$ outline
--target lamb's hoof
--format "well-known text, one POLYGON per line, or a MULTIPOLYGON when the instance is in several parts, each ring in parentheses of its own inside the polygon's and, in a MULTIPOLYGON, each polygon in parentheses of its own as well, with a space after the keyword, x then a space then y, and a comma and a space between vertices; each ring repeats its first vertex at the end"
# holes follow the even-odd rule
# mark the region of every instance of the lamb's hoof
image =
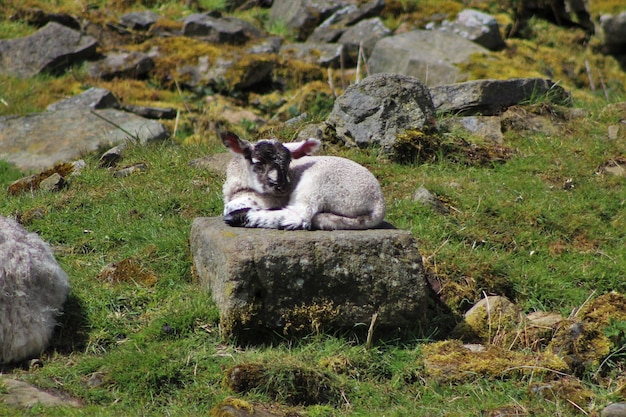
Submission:
POLYGON ((242 209, 236 210, 225 215, 224 218, 225 223, 230 226, 237 227, 244 227, 247 222, 247 214, 250 210, 250 208, 246 208, 242 209))

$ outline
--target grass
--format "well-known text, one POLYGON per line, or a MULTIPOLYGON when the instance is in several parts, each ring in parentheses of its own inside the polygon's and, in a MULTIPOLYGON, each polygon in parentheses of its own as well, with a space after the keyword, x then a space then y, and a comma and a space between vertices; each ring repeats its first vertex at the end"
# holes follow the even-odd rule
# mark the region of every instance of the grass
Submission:
MULTIPOLYGON (((126 102, 170 106, 181 109, 178 136, 169 142, 127 148, 123 165, 146 162, 148 171, 119 179, 98 165, 97 155, 86 156, 87 168, 69 179, 69 187, 58 193, 34 192, 0 199, 0 215, 19 217, 29 231, 37 232, 54 247, 57 258, 71 278, 72 291, 51 351, 46 353, 45 366, 31 370, 7 369, 13 376, 50 390, 59 390, 82 401, 82 408, 35 408, 19 411, 24 415, 218 415, 216 405, 237 402, 241 407, 279 403, 283 411, 308 416, 451 416, 513 414, 543 416, 566 416, 597 412, 608 403, 625 400, 623 351, 616 350, 601 368, 590 369, 574 378, 581 386, 574 391, 591 393, 591 400, 578 400, 549 376, 504 373, 496 377, 473 376, 456 383, 433 380, 426 375, 423 348, 443 333, 416 335, 413 339, 385 341, 366 351, 364 341, 347 334, 318 334, 269 346, 242 347, 219 337, 219 313, 208 295, 197 288, 187 241, 191 223, 196 216, 220 216, 222 175, 190 166, 190 160, 224 150, 209 126, 215 115, 208 114, 204 97, 161 87, 158 80, 96 82, 78 68, 58 78, 42 76, 27 81, 0 76, 0 116, 42 111, 48 104, 94 85, 111 89, 126 102), (244 370, 259 382, 253 390, 240 390, 230 377, 234 369, 244 370), (314 405, 300 399, 326 392, 314 405)), ((506 295, 526 311, 556 311, 568 316, 591 298, 613 291, 626 293, 626 220, 624 178, 598 173, 605 162, 626 157, 625 141, 606 139, 607 126, 619 124, 624 115, 606 102, 602 91, 591 92, 578 75, 562 81, 575 91, 575 106, 585 110, 584 118, 559 119, 560 109, 541 102, 528 103, 525 110, 553 116, 562 126, 558 135, 509 130, 503 143, 511 152, 507 161, 473 160, 459 143, 470 142, 489 154, 491 148, 479 139, 454 132, 440 138, 446 146, 418 163, 397 164, 380 157, 377 150, 343 149, 329 144, 323 152, 348 157, 370 168, 381 181, 388 205, 388 220, 417 237, 428 273, 441 285, 441 294, 448 307, 459 315, 486 294, 506 295), (413 192, 422 184, 451 207, 450 215, 441 215, 413 200, 413 192)), ((608 83, 610 102, 624 101, 625 76, 616 71, 610 58, 594 55, 591 61, 613 74, 608 83)), ((1 8, 0 37, 22 36, 32 29, 7 20, 16 5, 9 1, 1 8)), ((0 161, 0 188, 26 174, 0 161)), ((604 331, 617 344, 624 343, 624 321, 614 321, 604 331)), ((328 97, 317 95, 312 100, 313 117, 321 118, 328 109, 328 97)), ((522 58, 513 65, 535 75, 556 62, 530 64, 522 58)), ((148 7, 181 14, 179 2, 155 2, 148 7)), ((494 62, 496 69, 519 58, 501 53, 494 62)), ((533 48, 528 41, 519 41, 518 50, 527 58, 533 48)), ((487 63, 474 63, 474 72, 489 76, 487 63)), ((407 1, 394 5, 415 12, 418 3, 407 1)), ((15 409, 0 403, 0 415, 15 415, 15 409)), ((249 12, 252 20, 265 21, 265 12, 249 12)), ((555 34, 554 50, 571 44, 569 37, 561 46, 555 34)), ((271 125, 268 130, 287 136, 291 133, 271 125)), ((115 3, 115 14, 128 10, 119 2, 115 3)), ((74 11, 77 3, 56 2, 74 11)), ((445 6, 450 12, 460 8, 458 3, 445 6)), ((48 3, 28 2, 31 7, 48 3)))

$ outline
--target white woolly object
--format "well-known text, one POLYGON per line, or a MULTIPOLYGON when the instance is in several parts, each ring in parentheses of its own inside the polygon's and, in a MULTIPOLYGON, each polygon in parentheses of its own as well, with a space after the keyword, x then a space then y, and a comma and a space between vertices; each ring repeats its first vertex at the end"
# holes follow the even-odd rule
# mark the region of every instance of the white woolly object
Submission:
POLYGON ((222 135, 223 143, 236 154, 227 169, 227 177, 223 188, 225 220, 234 213, 243 212, 235 222, 227 219, 228 224, 250 227, 270 228, 291 230, 298 229, 310 230, 367 229, 379 227, 383 222, 386 209, 382 190, 379 183, 372 173, 358 163, 344 158, 329 156, 310 156, 322 145, 317 139, 311 138, 305 141, 282 144, 274 139, 263 140, 253 144, 238 138, 235 134, 228 132, 222 135), (285 152, 291 153, 292 158, 288 166, 288 186, 283 186, 282 190, 288 189, 288 193, 276 193, 271 185, 280 183, 287 159, 280 155, 285 152))
POLYGON ((0 216, 0 364, 14 363, 36 357, 47 347, 69 291, 69 278, 57 262, 49 246, 37 234, 28 232, 18 223, 13 220, 0 216))

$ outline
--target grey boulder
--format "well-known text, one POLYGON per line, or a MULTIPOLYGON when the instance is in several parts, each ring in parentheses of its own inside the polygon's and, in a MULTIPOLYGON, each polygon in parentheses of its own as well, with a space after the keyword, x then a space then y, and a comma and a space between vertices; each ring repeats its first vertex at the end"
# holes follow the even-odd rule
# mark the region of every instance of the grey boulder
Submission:
POLYGON ((357 231, 293 231, 235 228, 226 225, 221 217, 195 219, 191 227, 190 242, 193 261, 201 286, 211 294, 221 313, 221 328, 225 336, 242 341, 255 341, 264 339, 271 331, 291 335, 329 330, 352 331, 362 335, 366 334, 374 316, 377 331, 381 336, 388 332, 412 332, 425 327, 428 304, 427 287, 417 241, 408 232, 394 229, 384 229, 357 231))
POLYGON ((348 87, 344 93, 336 99, 332 110, 325 123, 335 134, 337 139, 349 145, 355 145, 362 147, 373 145, 381 145, 385 151, 390 151, 396 140, 397 135, 408 130, 429 130, 436 127, 435 111, 428 88, 415 78, 397 74, 375 74, 366 78, 358 84, 354 84, 348 87))
POLYGON ((55 22, 50 22, 34 34, 23 38, 0 40, 0 73, 16 76, 22 78, 28 78, 43 73, 58 74, 73 65, 95 56, 96 52, 97 42, 95 38, 88 36, 84 36, 79 31, 71 29, 55 22))

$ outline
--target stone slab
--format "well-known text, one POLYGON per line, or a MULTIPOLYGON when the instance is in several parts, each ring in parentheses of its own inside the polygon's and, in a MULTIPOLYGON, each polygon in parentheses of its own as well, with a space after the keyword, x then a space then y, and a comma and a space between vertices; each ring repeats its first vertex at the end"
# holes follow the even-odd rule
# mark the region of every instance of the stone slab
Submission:
POLYGON ((257 339, 272 332, 287 334, 310 333, 329 330, 350 331, 366 335, 373 316, 377 313, 376 330, 380 335, 390 332, 411 332, 424 328, 429 295, 417 242, 409 232, 395 229, 327 231, 295 231, 237 228, 226 225, 221 217, 196 218, 191 226, 190 243, 194 266, 202 288, 209 291, 220 309, 223 335, 244 341, 257 339))

